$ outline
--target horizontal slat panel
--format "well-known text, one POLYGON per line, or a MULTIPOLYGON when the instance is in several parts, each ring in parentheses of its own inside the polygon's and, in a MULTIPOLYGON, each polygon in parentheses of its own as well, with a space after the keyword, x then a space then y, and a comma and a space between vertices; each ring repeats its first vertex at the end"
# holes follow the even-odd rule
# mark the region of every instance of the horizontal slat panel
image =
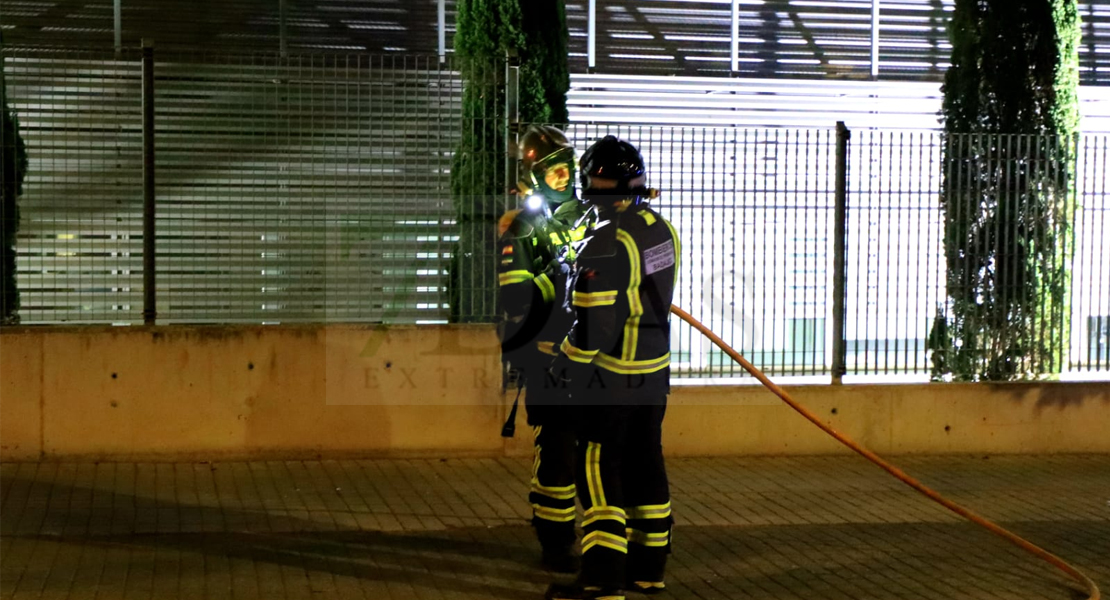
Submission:
MULTIPOLYGON (((447 266, 457 234, 448 183, 451 155, 460 137, 461 81, 456 72, 434 70, 435 61, 331 57, 235 60, 161 54, 156 66, 157 254, 160 321, 328 320, 332 305, 363 307, 342 312, 344 319, 443 319, 447 266)), ((141 107, 137 62, 97 60, 77 53, 8 52, 7 86, 30 150, 18 252, 23 322, 134 321, 140 318, 142 273, 141 107)), ((500 167, 502 158, 489 156, 490 165, 500 167)))
MULTIPOLYGON (((604 75, 572 75, 567 104, 573 122, 602 122, 637 124, 681 124, 714 126, 829 127, 843 120, 851 128, 900 129, 936 129, 941 127, 938 115, 943 97, 939 84, 923 82, 887 82, 750 79, 711 79, 692 77, 657 77, 604 75)), ((1081 130, 1091 132, 1110 131, 1110 87, 1080 86, 1081 130)))
MULTIPOLYGON (((741 0, 738 4, 738 75, 763 78, 784 77, 870 79, 871 0, 741 0)), ((731 0, 598 0, 597 72, 619 74, 730 76, 731 0)), ((286 45, 292 53, 390 52, 436 54, 438 49, 437 0, 355 3, 339 0, 286 0, 286 45)), ((280 47, 280 5, 273 0, 125 0, 122 4, 123 44, 135 49, 143 38, 154 40, 160 49, 183 50, 204 47, 214 51, 276 53, 280 47)), ((881 79, 940 81, 951 58, 947 30, 955 0, 901 0, 880 3, 879 74, 881 79)), ((0 9, 8 45, 55 46, 110 50, 114 44, 114 24, 111 3, 88 0, 8 0, 0 9)), ((1110 0, 1085 0, 1078 3, 1083 35, 1079 51, 1082 83, 1110 86, 1110 0)), ((571 72, 587 72, 587 1, 575 0, 566 4, 571 72)), ((450 52, 455 32, 456 0, 447 0, 445 40, 450 52)))

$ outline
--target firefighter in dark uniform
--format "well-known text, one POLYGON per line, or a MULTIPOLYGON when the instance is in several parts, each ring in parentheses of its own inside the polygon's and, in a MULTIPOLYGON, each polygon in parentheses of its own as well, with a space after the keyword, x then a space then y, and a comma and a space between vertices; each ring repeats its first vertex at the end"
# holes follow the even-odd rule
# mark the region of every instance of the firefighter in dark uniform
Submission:
POLYGON ((526 197, 524 209, 507 212, 500 220, 499 284, 505 321, 502 336, 502 356, 525 388, 527 420, 534 435, 534 459, 529 500, 533 509, 533 524, 542 548, 544 565, 558 572, 575 572, 578 567, 575 526, 575 417, 569 404, 567 391, 549 383, 546 371, 573 318, 566 300, 568 277, 576 253, 575 246, 584 236, 586 207, 579 203, 574 193, 575 151, 560 129, 547 126, 529 126, 521 140, 521 191, 526 197))
POLYGON ((665 565, 670 551, 671 507, 661 443, 661 428, 669 390, 670 308, 677 276, 680 242, 673 226, 647 204, 655 191, 647 188, 644 161, 635 146, 609 135, 595 143, 581 158, 581 192, 583 201, 599 210, 591 238, 578 258, 572 285, 572 299, 576 320, 551 367, 551 376, 568 386, 582 414, 578 445, 578 496, 584 508, 581 570, 574 584, 551 584, 546 599, 624 599, 622 589, 651 594, 663 590, 665 565))

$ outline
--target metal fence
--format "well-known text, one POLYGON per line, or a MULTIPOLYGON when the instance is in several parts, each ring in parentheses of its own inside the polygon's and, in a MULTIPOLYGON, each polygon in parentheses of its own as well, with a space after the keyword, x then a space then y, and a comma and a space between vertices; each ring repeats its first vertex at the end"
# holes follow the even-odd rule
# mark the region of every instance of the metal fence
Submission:
MULTIPOLYGON (((1036 162, 1038 144, 1055 143, 1049 136, 949 136, 940 132, 855 130, 845 148, 845 182, 842 339, 835 328, 837 134, 833 129, 747 129, 574 124, 569 131, 582 150, 593 140, 610 132, 636 143, 645 155, 652 184, 664 191, 656 205, 675 225, 683 241, 683 268, 676 302, 691 311, 764 370, 779 375, 869 375, 932 374, 935 364, 928 338, 939 320, 955 319, 949 294, 943 204, 947 203, 957 221, 975 220, 970 207, 957 203, 955 187, 971 179, 972 168, 950 156, 956 147, 1013 148, 1011 158, 984 154, 979 170, 998 170, 1016 182, 1021 163, 1036 162), (838 360, 835 341, 843 339, 843 358, 838 360)), ((1047 252, 1045 261, 1059 260, 1070 276, 1062 322, 1039 325, 1035 332, 1044 349, 1036 353, 1029 342, 1020 372, 1106 369, 1110 364, 1110 245, 1110 195, 1106 180, 1110 134, 1081 134, 1061 167, 1073 175, 1075 209, 1064 223, 1033 223, 1042 230, 1054 227, 1061 248, 1047 252), (1061 364, 1049 365, 1046 353, 1059 352, 1061 364)), ((716 348, 683 323, 675 323, 672 355, 677 372, 696 377, 737 377, 745 374, 716 348)), ((986 267, 1001 286, 1014 286, 1021 274, 993 264, 986 267)), ((1014 189, 1000 189, 987 194, 997 206, 1013 201, 1014 189)), ((1047 283, 1026 284, 1028 294, 1043 297, 1036 305, 1047 306, 1047 283)), ((999 255, 1004 256, 1007 240, 998 235, 999 255)))
MULTIPOLYGON (((3 56, 9 102, 18 115, 30 158, 17 251, 22 323, 143 323, 144 291, 156 291, 157 323, 395 322, 416 323, 490 319, 496 311, 494 262, 481 245, 460 264, 456 246, 466 226, 492 247, 490 224, 460 222, 452 205, 451 174, 463 136, 487 136, 482 145, 505 149, 511 105, 463 117, 461 74, 439 58, 348 56, 166 56, 148 59, 153 103, 143 104, 143 57, 12 51, 3 56), (144 168, 154 176, 154 236, 144 236, 144 168), (153 109, 153 145, 144 150, 144 105, 153 109)), ((850 143, 833 128, 798 129, 571 124, 567 130, 580 152, 601 135, 613 133, 639 145, 648 163, 651 184, 664 192, 657 205, 683 236, 683 270, 677 300, 768 372, 776 375, 927 374, 934 367, 928 341, 939 314, 951 316, 944 238, 945 179, 954 172, 947 145, 961 142, 939 132, 853 131, 850 143), (839 288, 836 252, 838 223, 843 229, 839 288)), ((1071 275, 1065 322, 1045 332, 1065 350, 1064 370, 1110 369, 1110 255, 1106 175, 1110 136, 1085 134, 1074 143, 1066 165, 1073 178, 1077 208, 1058 224, 1073 243, 1058 254, 1071 275)), ((743 375, 724 355, 676 320, 673 351, 675 372, 689 377, 730 377, 743 375)), ((471 158, 485 174, 512 169, 508 154, 496 149, 471 158)), ((504 195, 482 200, 503 208, 504 195)), ((1020 139, 1002 136, 993 145, 1020 139)))
POLYGON ((446 318, 446 258, 450 256, 455 225, 449 187, 450 160, 461 134, 461 80, 457 71, 434 57, 388 56, 159 56, 152 63, 153 146, 144 150, 143 59, 137 54, 117 59, 87 54, 19 51, 3 56, 9 101, 18 116, 31 159, 21 203, 23 219, 19 240, 19 272, 23 323, 137 323, 143 321, 143 169, 154 172, 158 323, 220 322, 364 321, 413 322, 446 318))

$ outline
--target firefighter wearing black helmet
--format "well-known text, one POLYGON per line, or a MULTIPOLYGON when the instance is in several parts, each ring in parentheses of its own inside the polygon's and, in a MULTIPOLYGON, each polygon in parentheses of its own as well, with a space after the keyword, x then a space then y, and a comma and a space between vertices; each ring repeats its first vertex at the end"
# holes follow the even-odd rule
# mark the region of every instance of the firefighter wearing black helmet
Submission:
POLYGON ((599 211, 597 225, 578 259, 571 289, 576 320, 551 367, 552 376, 567 384, 583 415, 578 443, 578 496, 584 508, 581 573, 573 584, 552 584, 545 597, 549 599, 624 599, 622 589, 654 594, 664 588, 664 570, 670 548, 671 506, 661 446, 661 429, 669 388, 670 308, 678 271, 679 239, 673 226, 647 203, 656 194, 646 186, 644 161, 635 146, 609 135, 595 143, 581 158, 581 193, 583 200, 599 211))
POLYGON ((583 237, 586 208, 575 198, 573 183, 576 165, 574 148, 559 129, 547 126, 529 126, 521 140, 521 176, 519 187, 525 199, 524 208, 506 213, 500 220, 499 282, 504 320, 501 355, 525 386, 527 419, 534 435, 534 461, 529 498, 533 511, 533 524, 543 551, 543 563, 555 571, 574 572, 579 567, 575 550, 575 418, 569 405, 567 391, 548 382, 546 369, 573 319, 566 300, 568 275, 576 254, 575 246, 583 237))

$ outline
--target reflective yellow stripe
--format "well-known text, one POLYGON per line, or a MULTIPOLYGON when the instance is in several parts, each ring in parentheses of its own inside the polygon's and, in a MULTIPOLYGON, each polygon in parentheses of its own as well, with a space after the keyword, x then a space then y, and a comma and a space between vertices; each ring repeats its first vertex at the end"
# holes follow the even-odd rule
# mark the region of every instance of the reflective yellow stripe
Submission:
POLYGON ((576 228, 575 228, 570 231, 570 236, 572 241, 580 241, 584 239, 587 231, 587 226, 582 225, 576 228))
POLYGON ((609 371, 621 374, 644 374, 656 372, 668 366, 670 362, 670 356, 669 352, 659 358, 636 361, 624 360, 620 359, 601 353, 594 357, 592 363, 609 371))
POLYGON ((613 506, 593 506, 585 511, 584 516, 583 526, 588 525, 600 520, 611 520, 616 521, 623 525, 626 524, 627 516, 625 512, 622 508, 613 506))
POLYGON ((572 305, 580 307, 593 307, 610 305, 615 304, 618 293, 617 291, 597 292, 588 293, 575 291, 572 295, 572 305))
POLYGON ((623 243, 629 255, 631 274, 629 285, 627 290, 629 306, 629 316, 625 323, 624 334, 621 359, 626 360, 634 360, 638 339, 638 328, 640 317, 644 311, 639 296, 639 287, 641 278, 640 263, 640 255, 637 247, 631 236, 625 231, 618 229, 617 234, 618 240, 623 243))
POLYGON ((626 508, 629 519, 657 519, 666 518, 671 515, 671 504, 669 502, 659 505, 644 505, 626 508))
POLYGON ((595 442, 588 442, 585 468, 588 487, 591 504, 591 507, 601 507, 606 505, 600 470, 600 454, 601 448, 599 443, 595 442))
POLYGON ((533 503, 532 506, 535 517, 549 521, 562 522, 568 522, 575 520, 575 507, 571 507, 564 509, 558 509, 547 507, 533 503))
POLYGON ((634 529, 626 529, 629 542, 638 544, 649 547, 664 547, 668 545, 669 541, 669 532, 649 533, 634 529))
POLYGON ((510 285, 512 284, 526 282, 533 279, 531 272, 524 270, 516 270, 499 274, 499 282, 501 286, 510 285))
POLYGON ((560 349, 567 357, 576 362, 589 364, 600 351, 596 350, 588 351, 580 349, 572 345, 567 337, 560 346, 560 349))
POLYGON ((636 213, 643 218, 648 226, 653 225, 656 221, 655 217, 648 211, 644 210, 636 213))
POLYGON ((541 452, 542 448, 538 441, 538 439, 542 431, 542 426, 533 426, 534 442, 534 459, 532 468, 531 481, 533 485, 538 485, 538 473, 541 461, 541 452))
POLYGON ((556 356, 557 353, 554 342, 537 342, 537 349, 541 352, 549 355, 556 356))
POLYGON ((672 225, 665 218, 663 221, 671 232, 675 248, 675 278, 674 276, 675 286, 677 286, 677 283, 680 266, 681 248, 681 243, 678 234, 672 225))
POLYGON ((595 546, 602 546, 623 553, 627 553, 628 547, 627 539, 614 534, 603 531, 591 531, 583 536, 582 543, 583 553, 595 546))
POLYGON ((553 301, 555 297, 555 290, 553 284, 546 274, 542 274, 532 279, 540 289, 543 299, 548 302, 553 301))
POLYGON ((532 481, 531 491, 551 498, 561 500, 574 499, 576 492, 575 485, 563 486, 545 486, 540 484, 537 479, 532 481))

